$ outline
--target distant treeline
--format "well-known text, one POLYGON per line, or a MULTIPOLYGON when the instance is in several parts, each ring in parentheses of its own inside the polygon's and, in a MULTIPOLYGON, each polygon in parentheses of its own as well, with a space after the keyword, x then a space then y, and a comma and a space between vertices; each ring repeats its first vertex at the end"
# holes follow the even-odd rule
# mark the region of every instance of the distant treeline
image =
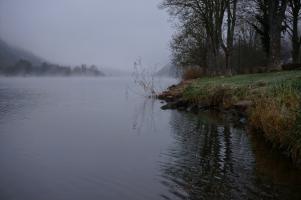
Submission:
POLYGON ((5 76, 105 76, 105 74, 99 70, 98 69, 95 65, 90 66, 84 65, 74 67, 55 65, 57 64, 50 64, 45 62, 39 65, 33 65, 30 61, 21 59, 15 64, 11 66, 4 67, 0 67, 0 74, 4 75, 5 76))

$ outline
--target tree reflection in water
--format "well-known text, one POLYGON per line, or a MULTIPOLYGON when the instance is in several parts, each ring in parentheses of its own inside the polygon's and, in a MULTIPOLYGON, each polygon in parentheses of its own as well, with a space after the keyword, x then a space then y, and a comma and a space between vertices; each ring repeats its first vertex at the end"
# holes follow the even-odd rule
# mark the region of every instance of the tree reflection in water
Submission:
POLYGON ((165 199, 272 199, 300 199, 301 190, 301 172, 293 168, 291 164, 281 156, 270 156, 273 154, 279 154, 279 152, 273 152, 268 148, 266 144, 262 145, 262 140, 247 135, 242 127, 237 127, 232 123, 211 113, 203 114, 197 116, 189 113, 183 113, 176 111, 172 111, 171 127, 175 142, 164 155, 160 165, 162 173, 161 176, 161 183, 168 188, 169 193, 160 195, 165 199))

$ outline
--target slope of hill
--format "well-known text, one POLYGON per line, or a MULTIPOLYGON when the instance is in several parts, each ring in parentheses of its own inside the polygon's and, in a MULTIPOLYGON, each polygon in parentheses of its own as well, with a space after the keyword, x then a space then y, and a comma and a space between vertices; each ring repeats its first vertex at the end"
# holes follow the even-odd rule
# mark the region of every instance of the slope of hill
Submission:
POLYGON ((6 67, 14 64, 20 60, 22 60, 21 59, 30 61, 33 65, 38 65, 42 63, 43 61, 44 60, 40 58, 29 52, 16 47, 11 46, 1 39, 0 40, 0 67, 6 67))
POLYGON ((155 74, 156 76, 160 76, 173 77, 175 78, 180 76, 181 74, 180 69, 175 66, 171 64, 168 64, 166 65, 155 74))

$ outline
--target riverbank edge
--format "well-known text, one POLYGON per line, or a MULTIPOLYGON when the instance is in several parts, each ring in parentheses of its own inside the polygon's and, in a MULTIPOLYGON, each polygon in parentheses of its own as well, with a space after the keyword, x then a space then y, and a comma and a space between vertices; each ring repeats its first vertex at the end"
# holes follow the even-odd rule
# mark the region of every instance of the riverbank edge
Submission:
POLYGON ((172 85, 168 89, 157 96, 157 98, 166 102, 162 109, 177 109, 195 113, 213 109, 219 112, 228 113, 235 116, 239 119, 245 118, 249 130, 253 133, 262 134, 267 141, 275 148, 279 149, 286 155, 292 159, 297 165, 301 165, 301 71, 287 71, 283 72, 278 72, 258 74, 239 75, 228 77, 207 77, 194 80, 183 81, 176 85, 172 85))

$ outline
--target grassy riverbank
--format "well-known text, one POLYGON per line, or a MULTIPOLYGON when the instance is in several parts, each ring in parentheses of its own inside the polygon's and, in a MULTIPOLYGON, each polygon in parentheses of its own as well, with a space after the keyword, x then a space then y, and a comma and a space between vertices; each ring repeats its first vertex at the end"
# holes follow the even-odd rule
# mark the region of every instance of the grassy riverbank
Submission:
POLYGON ((283 72, 266 73, 258 74, 240 75, 229 77, 207 77, 183 83, 177 86, 171 87, 170 90, 163 94, 163 99, 180 102, 179 106, 185 104, 189 106, 194 106, 194 108, 213 107, 223 110, 234 109, 244 112, 248 118, 248 122, 251 128, 264 135, 266 139, 276 147, 287 150, 294 160, 300 160, 301 154, 301 71, 285 71, 283 72))

